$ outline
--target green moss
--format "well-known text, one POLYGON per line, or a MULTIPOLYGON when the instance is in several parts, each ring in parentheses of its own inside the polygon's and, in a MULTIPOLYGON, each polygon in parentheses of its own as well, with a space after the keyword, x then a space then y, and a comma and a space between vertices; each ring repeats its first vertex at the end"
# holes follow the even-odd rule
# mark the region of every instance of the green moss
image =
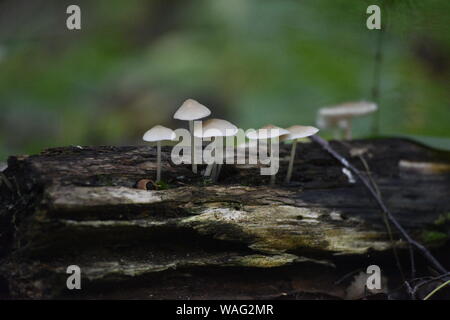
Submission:
POLYGON ((425 243, 434 244, 440 243, 448 239, 448 235, 442 232, 434 231, 423 231, 421 237, 422 239, 425 243))
POLYGON ((439 226, 445 225, 446 223, 450 223, 450 213, 445 213, 447 214, 442 214, 436 219, 434 223, 439 226))
POLYGON ((294 263, 297 257, 297 256, 289 254, 283 254, 279 255, 270 256, 260 255, 252 255, 241 257, 234 259, 233 264, 234 265, 247 267, 266 268, 280 267, 285 265, 294 263))
POLYGON ((156 182, 156 184, 158 188, 158 190, 164 190, 169 189, 169 184, 164 181, 160 180, 161 181, 156 182))

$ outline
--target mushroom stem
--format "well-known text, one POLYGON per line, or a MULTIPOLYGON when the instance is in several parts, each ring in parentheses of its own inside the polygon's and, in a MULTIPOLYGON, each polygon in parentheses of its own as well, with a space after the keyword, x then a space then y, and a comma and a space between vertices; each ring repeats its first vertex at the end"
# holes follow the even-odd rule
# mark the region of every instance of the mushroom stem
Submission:
MULTIPOLYGON (((214 172, 213 177, 213 181, 216 182, 218 181, 218 177, 219 178, 223 163, 219 164, 216 163, 215 171, 214 172)), ((226 158, 227 148, 223 148, 225 149, 222 149, 224 157, 226 158)), ((224 164, 226 160, 222 159, 224 162, 224 164)), ((234 140, 234 136, 233 139, 234 140)), ((234 143, 234 141, 232 142, 234 143)))
POLYGON ((347 140, 351 140, 352 138, 352 128, 351 119, 349 118, 345 120, 344 125, 344 138, 347 140))
POLYGON ((215 165, 215 163, 211 163, 210 165, 209 163, 205 171, 204 176, 206 177, 211 175, 215 165))
POLYGON ((191 156, 192 172, 195 174, 197 174, 197 166, 194 162, 195 145, 194 128, 194 122, 193 120, 189 120, 189 130, 191 134, 191 156))
MULTIPOLYGON (((267 142, 268 143, 267 148, 267 150, 270 150, 270 153, 268 154, 272 155, 272 140, 270 137, 267 142)), ((275 185, 276 179, 276 174, 274 174, 270 176, 270 184, 271 186, 275 185)), ((271 161, 273 161, 273 159, 271 156, 271 161)))
POLYGON ((213 181, 216 182, 217 182, 219 177, 222 166, 222 164, 217 164, 215 169, 216 169, 214 173, 213 181))
POLYGON ((341 134, 339 128, 340 127, 336 127, 336 126, 332 128, 333 135, 333 139, 336 140, 340 140, 341 134))
POLYGON ((291 148, 291 151, 289 164, 285 181, 286 183, 290 183, 290 182, 292 175, 294 160, 296 152, 296 150, 297 140, 293 140, 291 148))
POLYGON ((157 176, 156 180, 157 182, 161 180, 161 141, 158 141, 157 144, 157 176))
POLYGON ((213 165, 213 169, 212 169, 210 177, 211 177, 212 182, 215 182, 215 177, 217 170, 217 165, 215 162, 213 165))
POLYGON ((276 174, 274 174, 270 176, 270 184, 271 186, 275 185, 276 179, 276 174))

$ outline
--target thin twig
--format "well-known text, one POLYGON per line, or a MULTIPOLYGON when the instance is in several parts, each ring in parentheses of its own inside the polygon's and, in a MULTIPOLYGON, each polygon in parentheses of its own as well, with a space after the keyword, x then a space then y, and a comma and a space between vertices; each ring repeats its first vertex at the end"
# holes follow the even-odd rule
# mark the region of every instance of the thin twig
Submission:
POLYGON ((415 278, 416 274, 415 263, 414 251, 412 246, 413 245, 409 244, 409 250, 410 256, 411 274, 411 278, 415 278))
MULTIPOLYGON (((390 223, 387 217, 386 213, 383 212, 383 219, 389 234, 390 240, 392 242, 395 259, 403 280, 405 281, 405 277, 401 265, 397 250, 396 245, 394 241, 390 223)), ((370 181, 378 196, 382 199, 381 193, 377 184, 374 180, 372 176, 367 162, 362 155, 358 155, 365 168, 367 172, 367 175, 370 181)), ((415 278, 416 272, 414 255, 414 251, 412 246, 410 243, 408 246, 410 259, 411 271, 411 278, 415 278)))
POLYGON ((404 281, 405 284, 409 294, 410 294, 410 295, 412 299, 412 300, 416 300, 415 293, 415 292, 409 283, 410 282, 404 281))
POLYGON ((450 280, 446 281, 446 282, 442 284, 437 287, 426 296, 423 300, 427 300, 437 292, 447 285, 450 284, 450 280))
MULTIPOLYGON (((393 239, 393 235, 392 233, 391 226, 387 217, 386 213, 383 213, 383 219, 389 234, 390 240, 392 242, 395 259, 403 280, 404 281, 406 280, 400 261, 397 250, 396 245, 393 239)), ((374 180, 370 172, 370 169, 367 162, 362 155, 358 155, 365 168, 369 179, 373 188, 374 188, 378 196, 382 199, 381 193, 377 184, 374 180)), ((412 245, 408 243, 408 248, 409 252, 411 269, 411 279, 415 278, 416 274, 415 262, 414 255, 414 251, 412 245)))
MULTIPOLYGON (((388 234, 392 247, 395 260, 403 282, 407 282, 401 264, 397 250, 396 243, 395 243, 392 231, 391 226, 387 217, 386 213, 382 212, 383 221, 387 230, 388 234)), ((377 183, 376 183, 371 174, 371 171, 369 166, 362 154, 358 154, 358 157, 362 163, 364 167, 366 172, 366 176, 367 176, 371 185, 375 190, 378 196, 381 200, 382 195, 377 183)), ((347 143, 343 141, 338 140, 338 142, 351 151, 352 146, 347 143)), ((413 264, 412 266, 412 270, 416 270, 413 264)), ((411 256, 413 254, 411 250, 410 252, 411 256)), ((413 257, 411 260, 413 261, 413 257)))
MULTIPOLYGON (((386 213, 382 211, 383 221, 387 230, 390 241, 391 242, 395 260, 400 273, 402 279, 406 282, 406 279, 401 264, 398 253, 396 244, 394 240, 392 229, 386 213)), ((374 180, 370 172, 369 166, 367 162, 362 155, 359 155, 359 158, 363 164, 365 168, 367 176, 372 186, 375 190, 377 194, 380 199, 382 198, 381 192, 377 184, 374 180)), ((411 266, 411 270, 412 278, 416 277, 415 276, 415 269, 413 251, 411 245, 409 245, 410 253, 411 266)))
POLYGON ((0 172, 0 186, 2 183, 6 183, 5 184, 12 193, 14 190, 13 186, 9 180, 8 179, 3 172, 0 172))
MULTIPOLYGON (((427 279, 415 285, 413 289, 413 293, 415 294, 419 288, 423 286, 432 282, 439 281, 443 281, 442 279, 447 277, 450 276, 450 272, 441 275, 437 277, 426 277, 427 279)), ((423 279, 425 278, 420 278, 418 279, 414 279, 417 280, 423 279)))
POLYGON ((361 174, 361 172, 357 169, 331 147, 327 141, 323 139, 316 135, 309 137, 311 141, 312 141, 318 144, 333 156, 337 160, 344 166, 356 175, 361 181, 369 191, 376 201, 378 205, 384 213, 386 213, 388 219, 400 233, 407 242, 414 247, 429 261, 432 266, 442 274, 447 273, 447 271, 440 263, 424 246, 413 239, 411 237, 392 214, 386 206, 383 201, 378 195, 375 189, 371 185, 369 181, 361 174))

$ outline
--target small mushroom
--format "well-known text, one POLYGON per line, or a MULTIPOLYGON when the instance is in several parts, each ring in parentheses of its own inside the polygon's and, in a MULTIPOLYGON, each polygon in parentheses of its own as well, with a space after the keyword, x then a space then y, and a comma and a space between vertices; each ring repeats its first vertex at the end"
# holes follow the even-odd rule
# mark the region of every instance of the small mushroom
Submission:
POLYGON ((286 184, 290 182, 292 175, 293 167, 296 151, 297 139, 304 138, 315 134, 320 130, 316 128, 311 126, 305 126, 295 125, 288 128, 289 133, 281 138, 283 141, 287 141, 291 140, 292 142, 290 158, 287 173, 285 180, 286 184))
POLYGON ((330 107, 321 108, 318 114, 317 125, 322 129, 334 127, 341 127, 344 131, 344 138, 350 141, 352 137, 351 122, 354 117, 366 115, 375 112, 377 109, 377 105, 372 102, 361 101, 359 102, 350 102, 330 107))
MULTIPOLYGON (((246 133, 247 138, 251 140, 266 140, 267 138, 268 142, 267 149, 269 149, 269 144, 271 147, 272 143, 272 139, 288 134, 290 132, 285 129, 269 124, 255 131, 246 133)), ((276 174, 272 174, 270 178, 270 185, 274 185, 275 183, 276 178, 276 174)))
MULTIPOLYGON (((234 125, 226 120, 218 119, 209 119, 203 123, 202 130, 194 130, 194 136, 200 138, 208 138, 215 137, 213 138, 221 137, 234 136, 238 133, 238 128, 234 125)), ((216 182, 219 176, 222 164, 218 164, 213 163, 208 165, 205 171, 205 176, 212 175, 212 181, 216 182)))
POLYGON ((142 140, 149 142, 157 142, 157 173, 156 182, 161 181, 161 141, 172 141, 176 139, 176 133, 171 129, 160 125, 156 125, 145 133, 142 140))
POLYGON ((193 134, 194 130, 194 120, 198 120, 206 117, 210 115, 211 111, 207 107, 192 99, 187 99, 174 114, 174 119, 182 120, 185 121, 189 121, 189 129, 191 133, 191 157, 192 169, 193 173, 197 173, 197 166, 194 162, 194 158, 195 146, 194 139, 195 139, 193 134))

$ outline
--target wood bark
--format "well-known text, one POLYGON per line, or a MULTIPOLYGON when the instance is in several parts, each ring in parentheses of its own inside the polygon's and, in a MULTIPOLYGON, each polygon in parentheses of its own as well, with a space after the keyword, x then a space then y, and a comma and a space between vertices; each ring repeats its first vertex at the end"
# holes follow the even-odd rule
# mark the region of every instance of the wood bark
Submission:
MULTIPOLYGON (((269 186, 269 176, 260 176, 258 165, 224 165, 217 183, 192 173, 190 165, 175 166, 170 160, 170 148, 162 147, 162 173, 165 184, 158 186, 148 182, 149 190, 137 189, 138 181, 156 179, 156 148, 144 146, 110 147, 68 147, 49 149, 38 155, 11 157, 1 179, 0 192, 0 289, 5 297, 20 298, 190 298, 194 299, 253 298, 348 298, 356 277, 341 278, 350 272, 364 270, 369 264, 380 264, 392 289, 399 281, 391 247, 396 246, 406 270, 408 258, 404 243, 394 233, 394 241, 390 241, 379 209, 364 187, 344 170, 339 163, 314 143, 300 143, 297 147, 291 183, 284 184, 290 153, 290 146, 280 147, 280 170, 277 175, 277 185, 269 186), (82 290, 67 290, 66 284, 68 265, 78 265, 82 271, 82 290)), ((333 141, 332 146, 362 171, 366 171, 358 155, 364 157, 386 203, 401 224, 413 237, 433 249, 448 267, 448 240, 450 220, 450 154, 401 139, 379 139, 348 142, 348 147, 333 141)), ((418 270, 426 270, 426 264, 418 258, 418 270)))

